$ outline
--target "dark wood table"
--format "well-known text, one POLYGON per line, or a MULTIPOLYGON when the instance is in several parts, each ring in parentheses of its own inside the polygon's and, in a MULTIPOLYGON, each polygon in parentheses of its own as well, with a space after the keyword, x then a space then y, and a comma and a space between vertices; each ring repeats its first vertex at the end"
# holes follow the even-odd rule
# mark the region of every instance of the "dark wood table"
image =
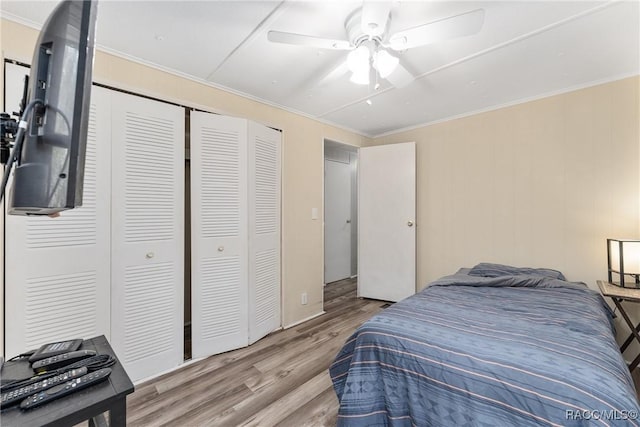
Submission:
MULTIPOLYGON (((99 354, 106 354, 116 357, 116 363, 111 367, 112 373, 107 380, 38 407, 25 411, 19 409, 19 405, 5 410, 0 413, 0 425, 4 427, 15 426, 23 427, 34 426, 72 426, 87 420, 90 426, 102 425, 98 420, 102 413, 109 412, 110 426, 126 426, 126 396, 134 391, 134 386, 115 354, 107 340, 103 335, 84 341, 80 349, 94 350, 99 354)), ((3 380, 25 378, 33 374, 26 359, 5 363, 2 369, 1 376, 3 380)))
MULTIPOLYGON (((620 350, 623 354, 635 338, 640 344, 640 323, 634 325, 620 302, 625 301, 640 303, 640 288, 626 288, 604 281, 599 280, 597 283, 602 294, 607 297, 611 298, 628 326, 631 330, 631 333, 620 347, 620 350)), ((640 363, 640 353, 634 359, 629 366, 630 371, 633 371, 640 363)))

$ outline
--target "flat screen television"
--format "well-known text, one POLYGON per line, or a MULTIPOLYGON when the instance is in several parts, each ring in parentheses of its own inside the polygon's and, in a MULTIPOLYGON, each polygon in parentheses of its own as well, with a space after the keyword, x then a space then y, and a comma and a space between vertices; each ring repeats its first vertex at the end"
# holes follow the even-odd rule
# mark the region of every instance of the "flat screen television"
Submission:
POLYGON ((29 79, 29 88, 25 105, 33 104, 23 119, 22 142, 17 139, 11 161, 15 160, 13 183, 8 192, 8 213, 15 215, 49 215, 82 205, 86 145, 89 119, 97 7, 97 1, 65 0, 58 5, 48 18, 41 31, 35 48, 29 79))

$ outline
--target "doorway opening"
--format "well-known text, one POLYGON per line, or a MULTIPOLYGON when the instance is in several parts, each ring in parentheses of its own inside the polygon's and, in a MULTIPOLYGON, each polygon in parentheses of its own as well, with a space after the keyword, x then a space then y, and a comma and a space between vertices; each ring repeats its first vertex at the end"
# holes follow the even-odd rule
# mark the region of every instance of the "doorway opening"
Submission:
POLYGON ((348 145, 325 139, 324 144, 324 283, 326 284, 357 277, 357 187, 358 148, 348 145))

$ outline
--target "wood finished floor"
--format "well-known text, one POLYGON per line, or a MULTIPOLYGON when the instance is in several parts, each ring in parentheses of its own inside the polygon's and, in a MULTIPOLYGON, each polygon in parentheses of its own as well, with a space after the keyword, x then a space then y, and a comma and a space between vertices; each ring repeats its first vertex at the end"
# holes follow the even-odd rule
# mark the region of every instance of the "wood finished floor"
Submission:
POLYGON ((356 298, 356 281, 348 279, 325 286, 325 314, 295 327, 274 333, 248 347, 208 358, 137 386, 135 391, 127 400, 127 422, 129 426, 293 426, 335 426, 338 404, 328 373, 328 367, 341 346, 358 326, 382 309, 383 302, 356 298))

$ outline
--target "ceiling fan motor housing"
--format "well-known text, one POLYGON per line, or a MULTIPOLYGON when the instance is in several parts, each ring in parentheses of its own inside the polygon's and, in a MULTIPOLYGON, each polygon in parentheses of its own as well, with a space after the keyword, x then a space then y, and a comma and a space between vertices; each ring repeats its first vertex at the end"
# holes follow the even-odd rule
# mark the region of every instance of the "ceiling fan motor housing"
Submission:
POLYGON ((354 12, 350 14, 345 23, 345 28, 347 33, 348 39, 354 47, 359 47, 365 40, 374 40, 377 46, 382 42, 381 36, 384 32, 388 19, 384 26, 381 27, 376 24, 376 31, 372 31, 366 34, 362 29, 362 8, 358 8, 354 12))

